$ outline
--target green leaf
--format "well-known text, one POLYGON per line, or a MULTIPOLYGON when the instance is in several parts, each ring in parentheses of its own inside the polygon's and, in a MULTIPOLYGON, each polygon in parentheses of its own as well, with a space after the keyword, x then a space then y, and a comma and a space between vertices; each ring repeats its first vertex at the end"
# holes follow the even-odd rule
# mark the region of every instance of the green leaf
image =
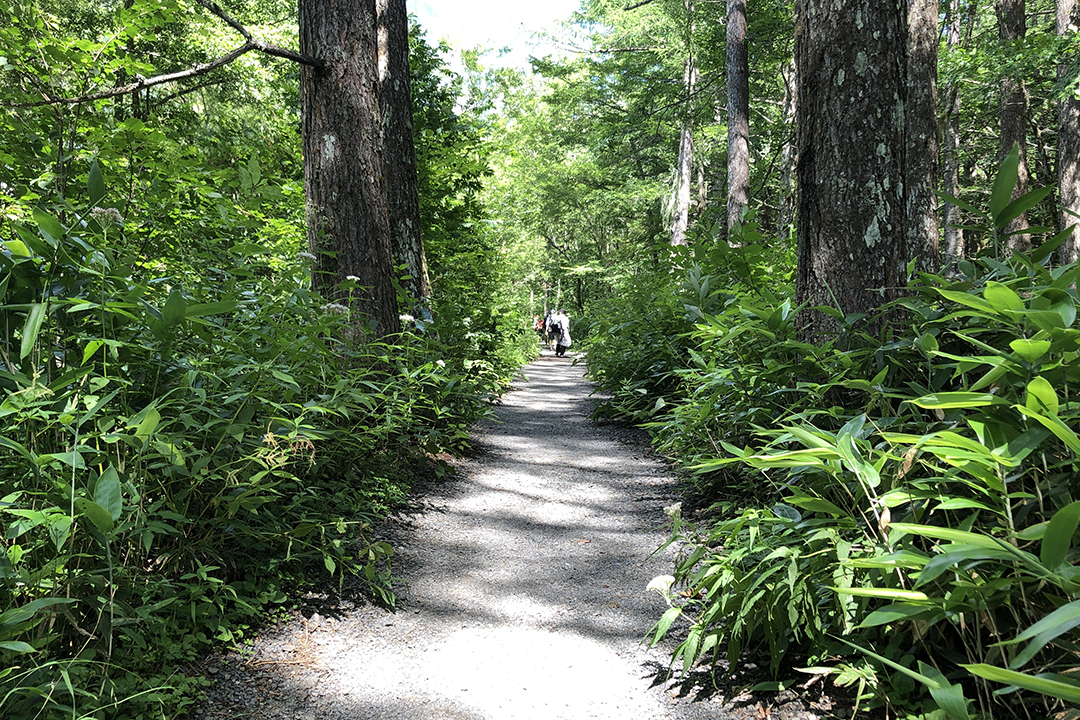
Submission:
POLYGON ((152 404, 141 413, 141 418, 135 431, 135 436, 144 441, 151 436, 161 420, 161 414, 152 404))
POLYGON ((186 302, 179 288, 174 288, 170 293, 162 310, 162 319, 167 327, 173 327, 185 319, 186 311, 186 302))
POLYGON ((96 206, 106 194, 106 189, 102 172, 99 163, 95 160, 91 165, 88 176, 88 185, 89 205, 92 207, 96 206))
POLYGON ((983 548, 996 550, 1001 546, 990 536, 951 528, 904 523, 892 523, 889 527, 893 531, 903 534, 910 534, 957 543, 977 546, 983 548))
POLYGON ((1044 412, 1057 417, 1060 405, 1054 388, 1051 383, 1041 376, 1037 376, 1028 384, 1027 389, 1026 407, 1035 412, 1044 412))
POLYGON ((32 351, 44 321, 47 316, 48 300, 43 303, 35 303, 31 308, 27 316, 22 332, 22 336, 20 350, 20 360, 25 359, 32 351))
POLYGON ((839 594, 861 597, 883 598, 892 600, 922 602, 931 600, 929 596, 922 592, 887 588, 848 587, 850 588, 831 587, 830 589, 839 594))
POLYGON ((943 392, 923 396, 910 401, 917 406, 929 409, 973 408, 997 404, 1007 404, 1005 400, 989 393, 961 392, 943 392))
POLYGON ((19 641, 0 641, 0 649, 20 653, 30 653, 37 652, 35 648, 27 643, 19 641))
POLYGON ((1013 660, 1010 664, 1010 669, 1017 669, 1028 662, 1047 644, 1052 640, 1080 625, 1080 599, 1062 606, 1030 627, 1007 644, 1032 640, 1013 660))
POLYGON ((1065 560, 1068 552, 1072 545, 1072 540, 1080 521, 1080 501, 1075 501, 1063 507, 1054 514, 1050 521, 1043 539, 1040 554, 1040 558, 1044 565, 1053 570, 1059 567, 1065 560))
POLYGON ((1056 416, 1052 415, 1048 416, 1030 409, 1024 406, 1016 405, 1013 407, 1025 415, 1039 422, 1061 440, 1075 453, 1080 453, 1080 436, 1074 431, 1066 425, 1056 416))
POLYGON ((995 222, 998 228, 1003 228, 1010 222, 1015 219, 1028 210, 1037 205, 1046 197, 1051 193, 1054 188, 1052 187, 1039 188, 1022 195, 1009 203, 995 219, 995 222))
POLYGON ((323 555, 324 565, 331 576, 332 576, 336 570, 336 563, 330 555, 325 554, 323 555))
POLYGON ((925 604, 903 603, 888 605, 869 614, 857 627, 866 628, 916 619, 923 614, 933 611, 933 607, 925 604))
POLYGON ((1042 357, 1050 350, 1051 342, 1047 340, 1030 340, 1021 338, 1010 342, 1010 348, 1026 362, 1033 363, 1037 360, 1042 357))
POLYGON ((121 483, 116 469, 112 465, 98 478, 94 490, 94 501, 108 512, 113 521, 119 520, 122 510, 121 483))
POLYGON ((1014 145, 1008 156, 1003 161, 1000 166, 991 192, 988 207, 997 227, 1002 227, 1006 224, 998 221, 1011 201, 1011 196, 1018 179, 1019 155, 1017 145, 1014 145))
POLYGON ((38 226, 40 231, 47 241, 52 240, 51 244, 55 247, 57 242, 65 235, 65 229, 59 220, 41 209, 35 209, 33 213, 33 217, 38 226))
POLYGON ((951 720, 970 720, 965 701, 960 687, 950 684, 939 671, 920 662, 920 672, 915 671, 879 654, 861 647, 841 638, 837 638, 841 642, 865 654, 870 656, 891 667, 905 675, 922 683, 928 688, 935 701, 951 720))
POLYGON ((993 316, 994 310, 991 305, 980 297, 971 293, 934 288, 941 296, 956 303, 964 305, 983 312, 989 316, 993 316))
POLYGON ((198 317, 232 312, 237 308, 238 303, 235 299, 212 303, 194 304, 187 307, 185 313, 186 318, 198 317))
POLYGON ((110 514, 107 510, 97 503, 84 497, 80 497, 75 500, 76 506, 82 513, 86 517, 103 533, 110 533, 115 525, 110 514))
POLYGON ((665 637, 672 624, 682 613, 682 609, 678 607, 671 607, 664 613, 659 621, 658 621, 652 641, 650 643, 650 647, 653 647, 665 637))
POLYGON ((1048 674, 1035 676, 987 664, 960 665, 976 676, 992 681, 1023 688, 1072 703, 1080 703, 1080 687, 1071 683, 1056 679, 1056 675, 1048 674))
POLYGON ((984 293, 984 297, 997 313, 1003 313, 1007 311, 1017 311, 1024 310, 1025 306, 1022 300, 1013 290, 1002 284, 992 281, 988 281, 984 293))

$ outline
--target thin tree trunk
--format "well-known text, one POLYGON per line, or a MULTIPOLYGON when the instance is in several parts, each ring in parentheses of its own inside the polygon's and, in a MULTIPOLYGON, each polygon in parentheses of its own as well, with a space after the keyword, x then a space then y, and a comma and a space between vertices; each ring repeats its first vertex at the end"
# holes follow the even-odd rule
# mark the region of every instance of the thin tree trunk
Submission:
POLYGON ((686 26, 684 76, 685 104, 682 110, 682 119, 671 237, 671 245, 685 245, 688 227, 691 196, 691 187, 693 182, 694 124, 693 104, 697 75, 693 45, 693 35, 695 0, 685 0, 686 18, 686 26))
MULTIPOLYGON (((1080 153, 1080 102, 1072 92, 1068 92, 1058 103, 1058 137, 1057 160, 1061 216, 1060 223, 1062 229, 1080 223, 1080 153)), ((1076 23, 1077 0, 1056 0, 1056 26, 1058 35, 1063 38, 1076 30, 1070 30, 1070 26, 1076 23)), ((1059 251, 1059 260, 1063 263, 1072 263, 1080 260, 1080 227, 1075 227, 1070 236, 1062 245, 1059 251)), ((1058 65, 1058 79, 1063 80, 1068 77, 1069 63, 1063 62, 1058 65)))
POLYGON ((727 226, 729 235, 749 203, 750 179, 749 135, 749 72, 747 44, 746 0, 727 0, 727 30, 728 140, 728 177, 727 226))
MULTIPOLYGON (((926 266, 937 262, 936 208, 932 192, 936 174, 935 92, 937 0, 908 0, 899 4, 891 0, 801 0, 797 3, 796 56, 798 71, 798 253, 797 298, 800 303, 834 306, 845 315, 870 312, 906 291, 906 265, 914 258, 926 266)), ((805 339, 821 339, 834 335, 841 323, 826 313, 809 311, 801 319, 805 339)))
POLYGON ((795 218, 795 197, 793 180, 797 158, 797 148, 794 139, 796 112, 797 82, 795 63, 793 59, 781 69, 784 83, 783 116, 785 139, 781 155, 781 184, 779 201, 778 236, 789 237, 795 218))
MULTIPOLYGON (((957 198, 960 192, 959 177, 959 115, 960 111, 959 88, 955 85, 950 85, 943 89, 947 105, 945 113, 943 158, 944 172, 943 185, 945 193, 957 198)), ((959 206, 945 201, 943 211, 944 237, 944 262, 949 265, 964 257, 965 251, 963 230, 959 227, 960 221, 959 206)), ((951 49, 960 46, 961 24, 959 8, 960 0, 949 0, 945 34, 947 46, 951 49)))
MULTIPOLYGON (((688 228, 691 192, 694 144, 692 111, 687 106, 680 133, 680 140, 671 241, 672 245, 687 245, 686 236, 688 228)), ((689 106, 695 79, 695 70, 692 57, 687 58, 684 76, 687 91, 687 105, 689 106)))
POLYGON ((431 294, 430 285, 421 234, 416 158, 409 64, 408 18, 405 0, 377 0, 378 24, 379 100, 382 122, 385 181, 391 227, 392 252, 396 263, 406 265, 408 277, 402 284, 416 303, 426 306, 431 294))
POLYGON ((302 0, 299 13, 300 50, 303 55, 325 59, 326 65, 319 69, 306 65, 301 68, 301 86, 308 248, 317 257, 313 269, 313 285, 330 300, 346 304, 359 316, 353 321, 360 335, 396 333, 400 328, 392 272, 390 233, 387 203, 383 187, 383 161, 380 151, 379 109, 377 95, 376 0, 302 0))
MULTIPOLYGON (((1012 150, 1015 145, 1019 151, 1019 170, 1018 179, 1012 195, 1014 199, 1028 192, 1029 183, 1026 135, 1026 125, 1028 101, 1026 88, 1021 79, 1009 76, 1002 77, 999 113, 1000 159, 1004 159, 1012 150)), ((997 0, 999 39, 1003 45, 1012 45, 1023 39, 1026 33, 1025 0, 997 0)), ((1007 236, 1007 246, 1012 250, 1023 251, 1030 249, 1030 235, 1024 232, 1030 225, 1025 212, 1007 225, 1004 231, 1007 236)))

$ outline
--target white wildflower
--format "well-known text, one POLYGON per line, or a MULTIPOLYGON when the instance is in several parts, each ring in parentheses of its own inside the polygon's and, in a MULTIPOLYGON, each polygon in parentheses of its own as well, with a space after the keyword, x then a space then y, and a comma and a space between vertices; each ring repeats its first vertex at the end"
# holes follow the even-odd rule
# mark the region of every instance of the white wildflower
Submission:
POLYGON ((670 590, 675 581, 674 577, 670 575, 662 575, 654 578, 647 585, 647 591, 655 591, 661 594, 666 600, 670 595, 670 590))
POLYGON ((94 207, 90 213, 90 217, 96 221, 103 227, 112 224, 123 224, 123 219, 119 211, 115 208, 110 208, 94 207))
POLYGON ((404 323, 414 322, 415 318, 411 315, 407 314, 404 314, 399 316, 400 321, 404 323))
POLYGON ((435 364, 441 368, 444 368, 446 364, 444 360, 438 359, 435 364))
POLYGON ((300 252, 295 256, 300 260, 317 261, 317 256, 311 253, 307 252, 300 252))
POLYGON ((677 517, 681 512, 681 502, 677 502, 672 505, 664 507, 663 509, 665 513, 668 517, 673 518, 677 517))
POLYGON ((361 282, 360 278, 354 275, 349 275, 345 277, 347 281, 351 281, 357 283, 361 282))
POLYGON ((327 314, 332 315, 347 315, 350 311, 348 307, 340 303, 329 303, 322 306, 322 310, 327 314))

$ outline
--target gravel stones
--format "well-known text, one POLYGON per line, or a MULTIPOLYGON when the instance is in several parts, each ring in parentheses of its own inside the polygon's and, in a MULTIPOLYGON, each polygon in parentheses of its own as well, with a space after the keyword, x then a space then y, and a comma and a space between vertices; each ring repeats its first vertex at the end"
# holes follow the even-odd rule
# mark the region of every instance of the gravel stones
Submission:
MULTIPOLYGON (((307 613, 259 637, 248 655, 211 660, 213 685, 194 717, 217 720, 233 717, 327 720, 386 720, 424 718, 475 720, 686 720, 753 717, 764 707, 748 697, 736 702, 693 681, 671 682, 667 670, 668 649, 647 650, 641 642, 665 608, 661 597, 644 589, 653 576, 670 573, 671 553, 653 554, 666 537, 663 507, 677 500, 675 481, 663 463, 648 456, 640 432, 588 420, 590 386, 572 360, 547 354, 523 370, 523 377, 474 433, 476 454, 457 464, 457 475, 425 489, 418 510, 390 521, 387 530, 396 549, 397 575, 407 581, 397 613, 366 605, 346 606, 314 597, 307 613)), ((819 718, 801 702, 796 709, 760 717, 819 718)))

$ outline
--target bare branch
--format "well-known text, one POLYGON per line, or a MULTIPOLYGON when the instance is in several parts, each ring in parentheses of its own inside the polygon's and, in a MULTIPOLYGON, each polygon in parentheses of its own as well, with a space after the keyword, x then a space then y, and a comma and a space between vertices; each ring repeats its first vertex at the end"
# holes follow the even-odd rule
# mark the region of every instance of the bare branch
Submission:
POLYGON ((148 78, 140 78, 132 83, 77 97, 48 99, 27 103, 2 104, 6 107, 17 108, 38 107, 48 105, 78 104, 130 94, 145 88, 202 75, 232 62, 241 56, 257 48, 251 42, 244 45, 208 63, 199 64, 182 71, 158 75, 148 78))
POLYGON ((243 45, 207 63, 198 64, 182 71, 157 75, 147 78, 140 78, 132 83, 77 97, 49 99, 26 103, 0 103, 0 106, 12 108, 25 108, 52 105, 73 105, 130 94, 154 86, 200 76, 231 63, 243 55, 254 50, 318 68, 325 66, 325 62, 287 49, 265 43, 254 38, 247 29, 227 14, 215 3, 210 0, 196 0, 199 4, 224 21, 242 35, 246 41, 243 45))

